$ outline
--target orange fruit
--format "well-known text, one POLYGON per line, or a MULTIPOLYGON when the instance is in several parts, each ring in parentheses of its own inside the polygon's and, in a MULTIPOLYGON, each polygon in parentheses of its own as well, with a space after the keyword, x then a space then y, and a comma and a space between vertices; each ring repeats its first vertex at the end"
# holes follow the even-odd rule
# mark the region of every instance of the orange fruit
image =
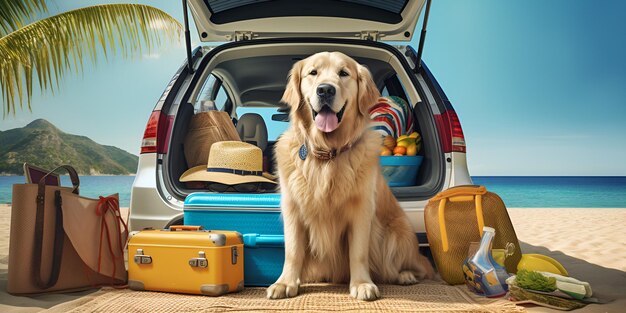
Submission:
POLYGON ((408 146, 406 150, 406 155, 409 156, 415 156, 417 153, 417 148, 416 144, 412 144, 408 146))
POLYGON ((386 147, 381 147, 380 151, 380 155, 383 156, 390 156, 392 155, 392 151, 386 147))
POLYGON ((397 153, 399 154, 394 154, 394 156, 403 156, 405 155, 401 154, 397 153))
POLYGON ((396 146, 393 150, 394 155, 400 154, 401 155, 405 155, 407 151, 406 147, 400 146, 396 146))

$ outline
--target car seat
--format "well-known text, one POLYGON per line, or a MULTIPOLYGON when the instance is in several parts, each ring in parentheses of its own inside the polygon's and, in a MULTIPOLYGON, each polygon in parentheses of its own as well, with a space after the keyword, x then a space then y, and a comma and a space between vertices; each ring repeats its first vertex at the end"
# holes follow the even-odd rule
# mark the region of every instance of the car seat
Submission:
POLYGON ((268 144, 268 134, 266 125, 261 115, 254 113, 246 113, 241 116, 241 118, 237 121, 236 128, 242 141, 255 145, 260 148, 263 153, 263 170, 266 171, 269 169, 269 159, 265 151, 268 144))
POLYGON ((240 119, 238 120, 236 128, 242 141, 255 145, 263 151, 266 149, 268 142, 268 137, 267 128, 265 123, 263 119, 260 114, 254 113, 247 113, 242 115, 240 119))

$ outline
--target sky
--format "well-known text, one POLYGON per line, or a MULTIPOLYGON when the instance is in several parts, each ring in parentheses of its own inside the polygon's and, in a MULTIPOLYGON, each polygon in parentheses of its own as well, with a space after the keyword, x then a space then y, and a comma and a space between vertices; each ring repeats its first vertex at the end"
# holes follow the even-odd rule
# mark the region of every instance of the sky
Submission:
MULTIPOLYGON (((626 175, 626 9, 626 1, 556 0, 549 1, 437 0, 432 4, 423 58, 448 96, 460 118, 465 135, 470 174, 476 176, 626 175)), ((99 143, 116 146, 138 155, 143 132, 150 113, 167 84, 185 59, 184 41, 182 40, 127 60, 120 56, 106 60, 102 57, 94 66, 87 64, 82 75, 67 75, 55 93, 35 93, 32 112, 24 110, 0 120, 0 130, 22 127, 37 118, 45 118, 65 132, 84 135, 99 143)), ((182 22, 181 1, 62 1, 49 1, 51 14, 93 4, 128 2, 149 4, 165 11, 182 22)), ((418 47, 420 22, 410 45, 418 47)), ((197 33, 191 30, 193 46, 199 45, 197 33)))

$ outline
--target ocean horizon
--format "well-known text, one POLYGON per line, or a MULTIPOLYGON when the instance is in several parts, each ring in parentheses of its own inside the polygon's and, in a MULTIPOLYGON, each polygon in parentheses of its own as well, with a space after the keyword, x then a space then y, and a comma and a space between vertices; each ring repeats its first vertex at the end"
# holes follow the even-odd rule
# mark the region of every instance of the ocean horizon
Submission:
MULTIPOLYGON (((478 185, 485 185, 489 191, 498 194, 509 208, 626 208, 626 176, 472 176, 473 182, 478 185)), ((81 182, 80 195, 87 197, 94 197, 119 193, 120 206, 128 207, 130 203, 130 193, 135 176, 80 176, 81 182)), ((0 176, 0 204, 6 204, 11 203, 12 184, 25 183, 24 176, 0 176)), ((63 185, 70 186, 69 176, 62 176, 63 185)))

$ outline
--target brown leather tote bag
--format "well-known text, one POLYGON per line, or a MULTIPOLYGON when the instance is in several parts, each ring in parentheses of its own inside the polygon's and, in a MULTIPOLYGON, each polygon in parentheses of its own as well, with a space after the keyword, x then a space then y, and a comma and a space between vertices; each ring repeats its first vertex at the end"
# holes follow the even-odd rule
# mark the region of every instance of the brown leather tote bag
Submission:
POLYGON ((120 216, 117 195, 92 199, 78 196, 79 180, 77 173, 71 166, 65 165, 50 172, 63 168, 69 172, 73 188, 45 185, 45 176, 36 184, 17 184, 13 185, 7 292, 17 295, 37 294, 50 292, 73 291, 82 290, 105 285, 125 285, 127 275, 124 263, 124 247, 127 237, 127 228, 120 216))

